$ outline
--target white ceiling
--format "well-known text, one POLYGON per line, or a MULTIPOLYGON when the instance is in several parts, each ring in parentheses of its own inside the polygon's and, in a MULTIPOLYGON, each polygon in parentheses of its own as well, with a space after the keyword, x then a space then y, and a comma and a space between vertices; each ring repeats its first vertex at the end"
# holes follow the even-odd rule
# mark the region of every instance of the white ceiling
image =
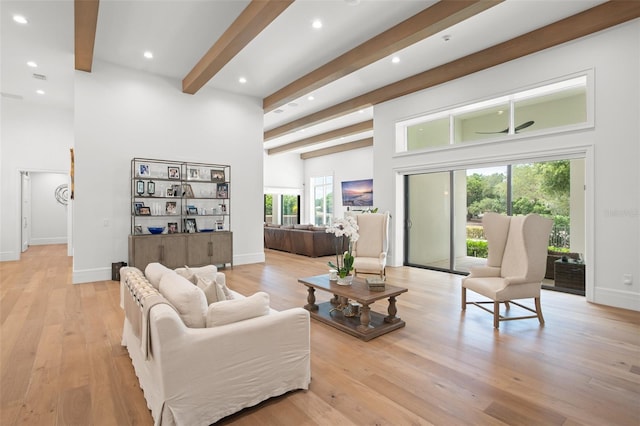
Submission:
MULTIPOLYGON (((396 0, 297 0, 209 81, 208 86, 260 98, 266 97, 309 72, 435 3, 435 1, 396 0), (315 30, 311 25, 313 19, 321 19, 324 27, 315 30), (237 82, 240 76, 247 78, 247 84, 237 82)), ((100 0, 93 69, 98 70, 102 61, 182 80, 247 5, 249 0, 100 0), (151 61, 142 56, 145 50, 153 51, 154 57, 151 61)), ((295 101, 296 106, 286 105, 280 108, 283 112, 265 114, 265 131, 356 96, 512 38, 600 4, 603 0, 508 0, 475 16, 396 53, 401 62, 395 64, 386 58, 314 91, 312 102, 306 95, 295 101), (445 34, 451 37, 449 41, 442 39, 445 34)), ((1 90, 4 97, 15 102, 34 102, 69 108, 73 108, 74 57, 73 2, 69 0, 17 1, 2 0, 0 9, 1 37, 1 90), (14 14, 23 14, 30 22, 26 25, 15 24, 12 19, 14 14), (46 81, 33 79, 33 72, 48 76, 46 81), (26 66, 28 60, 36 61, 40 67, 34 69, 26 66), (35 94, 38 87, 46 91, 44 95, 35 94)), ((372 108, 269 141, 264 148, 270 148, 372 118, 372 108)), ((296 151, 302 152, 372 136, 369 132, 296 151)))

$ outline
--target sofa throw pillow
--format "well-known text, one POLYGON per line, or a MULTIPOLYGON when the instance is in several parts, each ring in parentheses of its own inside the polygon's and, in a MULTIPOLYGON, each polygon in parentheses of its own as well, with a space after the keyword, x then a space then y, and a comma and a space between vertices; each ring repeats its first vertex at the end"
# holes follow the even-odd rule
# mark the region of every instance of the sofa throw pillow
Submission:
POLYGON ((215 281, 210 280, 201 276, 197 276, 197 286, 202 289, 205 295, 208 305, 221 301, 228 300, 221 286, 215 281))
POLYGON ((251 296, 244 298, 223 301, 209 305, 206 316, 206 327, 215 327, 269 314, 270 310, 269 305, 269 295, 264 292, 257 292, 251 296))
POLYGON ((225 294, 225 299, 232 299, 233 295, 226 286, 226 278, 224 273, 217 272, 217 267, 214 265, 209 265, 202 267, 192 267, 186 266, 183 268, 177 268, 175 272, 192 282, 193 284, 198 285, 198 279, 201 277, 207 280, 214 281, 221 286, 225 294))
POLYGON ((173 271, 170 271, 162 276, 160 282, 159 291, 173 306, 178 312, 183 321, 187 327, 196 328, 204 328, 206 323, 205 319, 207 310, 207 301, 204 292, 199 288, 173 271))
POLYGON ((163 275, 172 270, 159 263, 150 263, 146 266, 145 271, 145 275, 147 279, 152 285, 152 286, 158 290, 160 281, 163 275))

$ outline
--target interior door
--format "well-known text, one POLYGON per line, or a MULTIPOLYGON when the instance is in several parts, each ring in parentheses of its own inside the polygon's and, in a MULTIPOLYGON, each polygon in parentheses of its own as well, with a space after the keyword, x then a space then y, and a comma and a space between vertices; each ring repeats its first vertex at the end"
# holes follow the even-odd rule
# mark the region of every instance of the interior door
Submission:
POLYGON ((21 172, 21 197, 22 201, 21 210, 21 252, 25 252, 29 246, 31 235, 31 184, 30 177, 28 172, 21 172))

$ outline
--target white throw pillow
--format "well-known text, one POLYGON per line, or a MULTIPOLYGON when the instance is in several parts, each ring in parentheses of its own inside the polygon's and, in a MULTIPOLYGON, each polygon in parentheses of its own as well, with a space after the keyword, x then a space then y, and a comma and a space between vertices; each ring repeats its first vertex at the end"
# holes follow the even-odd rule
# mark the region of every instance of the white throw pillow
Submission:
POLYGON ((149 263, 145 269, 145 275, 147 279, 152 285, 154 288, 158 289, 160 281, 163 275, 172 270, 159 263, 149 263))
POLYGON ((197 286, 202 289, 206 297, 207 303, 209 305, 216 302, 228 300, 221 286, 215 281, 210 280, 206 278, 196 275, 197 279, 197 286))
POLYGON ((215 327, 269 314, 270 310, 269 305, 269 295, 264 292, 257 292, 251 296, 244 298, 223 301, 209 305, 206 316, 206 327, 215 327))
POLYGON ((207 280, 214 281, 219 284, 224 292, 225 296, 224 300, 233 299, 233 295, 226 286, 226 278, 224 273, 217 272, 217 267, 214 265, 209 265, 202 267, 192 267, 186 266, 183 268, 179 268, 175 269, 175 272, 192 282, 193 284, 198 285, 198 278, 202 277, 207 280))
POLYGON ((204 328, 206 323, 205 319, 207 311, 207 301, 204 292, 183 277, 172 271, 165 273, 160 280, 159 291, 176 309, 187 327, 196 328, 204 328))

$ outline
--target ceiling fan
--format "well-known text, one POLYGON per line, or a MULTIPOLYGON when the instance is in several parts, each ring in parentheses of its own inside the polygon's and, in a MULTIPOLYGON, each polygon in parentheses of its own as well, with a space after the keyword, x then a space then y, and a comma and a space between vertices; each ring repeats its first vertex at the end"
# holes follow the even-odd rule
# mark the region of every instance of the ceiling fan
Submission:
MULTIPOLYGON (((521 130, 529 127, 535 123, 533 120, 531 120, 523 123, 516 127, 515 128, 515 133, 517 133, 521 130)), ((508 133, 508 128, 501 131, 493 132, 475 132, 478 134, 493 134, 508 133)))

